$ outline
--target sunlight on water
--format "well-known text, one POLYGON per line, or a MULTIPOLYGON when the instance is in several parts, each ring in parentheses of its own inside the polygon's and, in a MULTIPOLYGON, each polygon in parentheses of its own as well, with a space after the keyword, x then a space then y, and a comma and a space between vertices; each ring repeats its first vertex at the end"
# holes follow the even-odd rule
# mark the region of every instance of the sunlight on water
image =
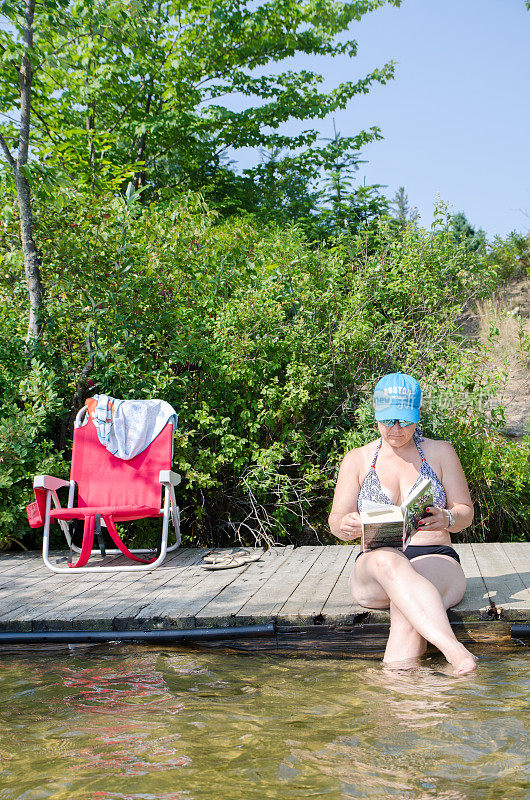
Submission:
POLYGON ((530 764, 527 726, 529 696, 528 657, 524 648, 504 660, 483 658, 478 673, 458 680, 444 674, 434 659, 412 673, 386 672, 377 661, 290 658, 229 654, 198 650, 146 650, 118 646, 36 654, 0 656, 0 800, 233 800, 237 798, 292 800, 357 798, 438 800, 527 800, 530 796, 530 764))

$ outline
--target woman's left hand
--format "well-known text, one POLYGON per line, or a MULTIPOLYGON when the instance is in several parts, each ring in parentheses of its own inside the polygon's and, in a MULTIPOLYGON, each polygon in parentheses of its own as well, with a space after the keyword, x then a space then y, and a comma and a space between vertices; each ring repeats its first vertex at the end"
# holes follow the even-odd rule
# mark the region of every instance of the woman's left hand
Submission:
POLYGON ((439 507, 430 507, 426 509, 426 516, 421 518, 418 524, 418 531, 433 531, 448 530, 449 524, 449 516, 447 511, 439 507))

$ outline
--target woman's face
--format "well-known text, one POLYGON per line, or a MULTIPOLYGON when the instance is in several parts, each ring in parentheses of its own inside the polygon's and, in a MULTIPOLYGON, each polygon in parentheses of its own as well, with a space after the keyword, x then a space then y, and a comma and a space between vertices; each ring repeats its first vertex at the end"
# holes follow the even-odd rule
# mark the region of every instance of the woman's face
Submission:
POLYGON ((401 428, 398 422, 394 420, 394 423, 391 427, 387 426, 380 422, 377 423, 380 434, 385 441, 393 447, 401 447, 409 443, 412 438, 418 424, 414 423, 406 427, 401 428))

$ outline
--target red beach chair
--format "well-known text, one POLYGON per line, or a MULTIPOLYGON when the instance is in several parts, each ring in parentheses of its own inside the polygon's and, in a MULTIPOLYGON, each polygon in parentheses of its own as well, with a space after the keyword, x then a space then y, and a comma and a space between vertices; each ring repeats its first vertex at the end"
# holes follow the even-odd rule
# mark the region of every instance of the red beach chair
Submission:
POLYGON ((46 565, 56 573, 103 571, 127 571, 152 570, 161 564, 167 553, 180 545, 180 527, 179 510, 176 504, 174 487, 180 483, 181 476, 171 471, 174 426, 170 421, 145 450, 130 460, 122 460, 111 454, 99 441, 95 425, 90 418, 83 424, 87 408, 82 408, 75 419, 70 482, 44 475, 36 476, 34 482, 35 502, 27 507, 29 524, 35 528, 44 525, 43 542, 43 558, 46 565), (121 539, 116 529, 116 523, 151 517, 162 517, 162 529, 157 551, 142 549, 129 550, 121 539), (56 520, 60 523, 70 549, 67 566, 54 565, 49 558, 49 537, 50 523, 56 520), (103 556, 123 554, 137 564, 114 566, 110 564, 86 566, 91 556, 99 553, 103 556), (84 520, 82 544, 80 548, 73 544, 69 527, 71 520, 84 520), (105 527, 116 547, 106 551, 101 534, 101 526, 105 527), (69 487, 67 508, 62 508, 56 492, 62 487, 69 487), (175 543, 168 547, 168 532, 170 515, 175 533, 175 543), (98 550, 92 550, 95 533, 101 546, 98 550), (78 553, 78 559, 72 563, 72 553, 78 553), (164 487, 164 503, 161 510, 162 487, 164 487), (78 496, 74 507, 76 488, 78 496), (51 508, 52 498, 55 508, 51 508))

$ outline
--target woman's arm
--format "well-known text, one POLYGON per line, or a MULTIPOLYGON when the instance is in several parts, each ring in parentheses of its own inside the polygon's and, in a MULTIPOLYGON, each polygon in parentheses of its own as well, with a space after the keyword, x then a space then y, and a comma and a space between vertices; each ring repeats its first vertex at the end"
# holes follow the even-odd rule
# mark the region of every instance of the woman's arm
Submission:
POLYGON ((329 517, 329 523, 331 531, 335 536, 343 541, 349 541, 360 537, 362 532, 360 518, 357 509, 357 501, 360 489, 359 475, 362 464, 360 448, 349 452, 342 461, 339 471, 331 511, 329 517))
POLYGON ((450 442, 437 442, 441 468, 441 473, 440 477, 445 490, 447 501, 447 509, 433 509, 432 516, 425 518, 420 526, 420 530, 436 530, 445 529, 452 533, 456 533, 465 529, 471 524, 474 516, 474 509, 467 482, 458 456, 450 442), (450 525, 447 510, 451 511, 455 521, 455 525, 450 525))

